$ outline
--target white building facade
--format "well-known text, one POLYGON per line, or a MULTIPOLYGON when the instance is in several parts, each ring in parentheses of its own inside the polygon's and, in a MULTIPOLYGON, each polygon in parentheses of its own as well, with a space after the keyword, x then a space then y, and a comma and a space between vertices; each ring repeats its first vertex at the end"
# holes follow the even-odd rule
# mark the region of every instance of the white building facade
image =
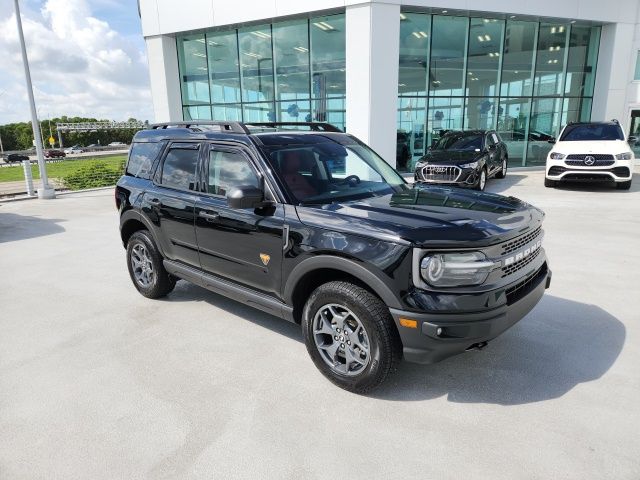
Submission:
POLYGON ((408 169, 446 129, 496 129, 508 145, 511 167, 542 165, 549 149, 548 138, 557 135, 563 125, 571 121, 618 119, 627 133, 640 134, 640 0, 536 0, 421 0, 397 1, 317 0, 185 0, 138 0, 147 50, 156 122, 199 119, 296 122, 317 121, 331 122, 367 143, 392 165, 408 169))

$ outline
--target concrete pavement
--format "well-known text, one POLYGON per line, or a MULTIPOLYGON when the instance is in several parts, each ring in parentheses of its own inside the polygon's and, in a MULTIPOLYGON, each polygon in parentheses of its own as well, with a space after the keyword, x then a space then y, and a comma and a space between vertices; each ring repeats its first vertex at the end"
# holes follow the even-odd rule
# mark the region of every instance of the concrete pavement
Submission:
POLYGON ((404 365, 385 386, 370 396, 358 396, 338 389, 322 377, 308 357, 298 327, 182 281, 166 300, 146 300, 135 291, 128 278, 112 190, 62 196, 52 201, 33 200, 0 204, 0 479, 123 479, 160 478, 227 479, 388 478, 459 479, 640 479, 640 248, 640 178, 636 176, 631 192, 585 186, 550 190, 542 187, 542 172, 510 172, 506 179, 489 181, 488 190, 523 198, 547 211, 545 246, 554 275, 551 288, 533 312, 483 351, 465 354, 431 366, 404 365))

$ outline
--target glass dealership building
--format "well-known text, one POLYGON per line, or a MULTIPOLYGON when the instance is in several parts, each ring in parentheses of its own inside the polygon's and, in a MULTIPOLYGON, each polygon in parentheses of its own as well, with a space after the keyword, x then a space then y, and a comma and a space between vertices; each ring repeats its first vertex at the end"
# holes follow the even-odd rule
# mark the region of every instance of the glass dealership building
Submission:
POLYGON ((140 0, 141 19, 148 49, 153 98, 157 121, 203 119, 257 121, 327 121, 368 142, 391 164, 410 165, 447 129, 496 129, 508 145, 510 166, 533 166, 542 164, 551 145, 547 142, 566 122, 618 118, 627 130, 635 131, 640 115, 640 76, 636 70, 640 35, 638 2, 621 0, 613 6, 590 0, 575 0, 570 6, 542 0, 534 6, 522 1, 492 1, 491 6, 501 6, 500 11, 469 11, 464 0, 420 2, 397 3, 332 1, 296 2, 281 0, 266 2, 239 0, 232 5, 214 0, 193 0, 190 9, 168 0, 140 0))

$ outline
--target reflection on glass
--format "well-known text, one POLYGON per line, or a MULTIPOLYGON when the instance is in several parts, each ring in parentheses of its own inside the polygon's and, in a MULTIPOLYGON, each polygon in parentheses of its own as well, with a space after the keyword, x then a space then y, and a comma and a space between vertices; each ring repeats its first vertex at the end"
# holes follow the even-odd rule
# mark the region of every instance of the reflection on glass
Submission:
POLYGON ((206 47, 204 35, 189 35, 180 38, 177 44, 178 52, 182 97, 183 105, 190 105, 206 103, 210 102, 206 47))
POLYGON ((277 120, 284 122, 302 122, 309 121, 311 114, 310 104, 309 100, 302 101, 298 100, 296 101, 279 102, 276 104, 277 112, 277 120))
POLYGON ((467 97, 465 102, 464 121, 464 129, 495 129, 496 125, 498 106, 498 99, 495 97, 488 97, 484 98, 478 97, 467 97))
POLYGON ((426 14, 403 13, 400 18, 399 74, 398 89, 399 95, 426 95, 427 74, 431 22, 431 16, 426 14))
POLYGON ((290 22, 273 25, 273 44, 276 69, 276 88, 278 100, 285 101, 290 101, 309 98, 310 94, 309 69, 309 51, 308 24, 306 20, 290 22))
POLYGON ((535 40, 538 23, 530 22, 514 21, 508 20, 506 26, 506 30, 502 63, 501 96, 530 96, 532 92, 534 64, 536 45, 535 40))
POLYGON ((240 88, 240 78, 238 61, 237 42, 237 36, 235 31, 212 34, 207 34, 206 39, 209 73, 209 79, 212 103, 236 103, 241 101, 240 88))
POLYGON ((577 98, 565 98, 563 104, 561 122, 561 126, 563 126, 570 122, 589 121, 591 109, 591 98, 583 98, 579 97, 577 98))
POLYGON ((561 127, 563 98, 534 98, 533 100, 530 123, 528 150, 527 153, 527 165, 533 165, 544 164, 548 153, 553 146, 547 142, 552 138, 556 137, 561 127))
POLYGON ((330 105, 329 98, 344 97, 346 93, 345 20, 344 14, 330 16, 316 17, 310 19, 311 72, 312 76, 311 80, 312 84, 311 93, 313 100, 313 121, 329 121, 331 108, 335 108, 335 104, 330 105))
POLYGON ((600 33, 600 27, 572 26, 570 31, 569 46, 567 65, 567 75, 565 87, 565 94, 571 96, 589 96, 593 94, 593 89, 595 78, 595 72, 600 33))
POLYGON ((463 119, 463 111, 464 97, 433 97, 429 99, 429 105, 427 121, 427 127, 428 139, 427 146, 432 145, 434 140, 438 139, 448 130, 457 130, 462 129, 463 119))
POLYGON ((424 155, 425 149, 426 109, 426 98, 412 97, 398 97, 397 124, 397 138, 396 165, 398 169, 405 168, 411 172, 417 159, 424 155))
POLYGON ((539 29, 538 48, 534 86, 534 96, 546 96, 561 95, 564 90, 564 81, 563 72, 565 57, 565 51, 569 34, 569 25, 559 24, 541 24, 539 29))
POLYGON ((529 131, 530 105, 531 100, 528 98, 501 98, 498 110, 498 119, 496 129, 507 147, 509 162, 510 166, 525 166, 525 156, 529 131))
POLYGON ((273 61, 271 43, 271 25, 263 25, 256 27, 245 28, 238 31, 239 45, 239 59, 243 81, 242 98, 243 102, 270 101, 274 100, 273 61))
POLYGON ((186 120, 212 120, 211 111, 211 107, 207 105, 201 105, 199 106, 187 106, 183 108, 183 118, 186 120))
POLYGON ((260 103, 246 103, 242 105, 243 119, 244 122, 272 122, 276 121, 275 114, 273 110, 273 103, 269 102, 262 102, 260 103))
POLYGON ((498 92, 498 83, 504 31, 504 21, 495 19, 472 18, 470 22, 469 43, 467 66, 467 96, 496 96, 498 92))
POLYGON ((462 95, 465 73, 464 68, 467 44, 469 19, 464 17, 442 16, 434 16, 433 20, 430 74, 429 82, 431 95, 447 96, 462 95))
POLYGON ((238 121, 242 120, 241 106, 237 104, 223 104, 219 105, 212 105, 212 117, 217 120, 238 121))

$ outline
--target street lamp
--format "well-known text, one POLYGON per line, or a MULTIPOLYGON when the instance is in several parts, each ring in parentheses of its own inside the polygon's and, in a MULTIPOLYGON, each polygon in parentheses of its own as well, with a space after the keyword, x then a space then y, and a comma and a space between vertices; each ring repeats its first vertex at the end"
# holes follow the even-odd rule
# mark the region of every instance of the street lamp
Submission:
POLYGON ((36 145, 36 151, 41 181, 41 187, 38 191, 38 197, 42 199, 51 199, 55 198, 55 190, 49 185, 43 153, 41 138, 40 126, 38 121, 29 66, 20 13, 19 0, 14 0, 15 8, 16 20, 22 55, 26 84, 30 107, 33 133, 33 135, 36 145))

